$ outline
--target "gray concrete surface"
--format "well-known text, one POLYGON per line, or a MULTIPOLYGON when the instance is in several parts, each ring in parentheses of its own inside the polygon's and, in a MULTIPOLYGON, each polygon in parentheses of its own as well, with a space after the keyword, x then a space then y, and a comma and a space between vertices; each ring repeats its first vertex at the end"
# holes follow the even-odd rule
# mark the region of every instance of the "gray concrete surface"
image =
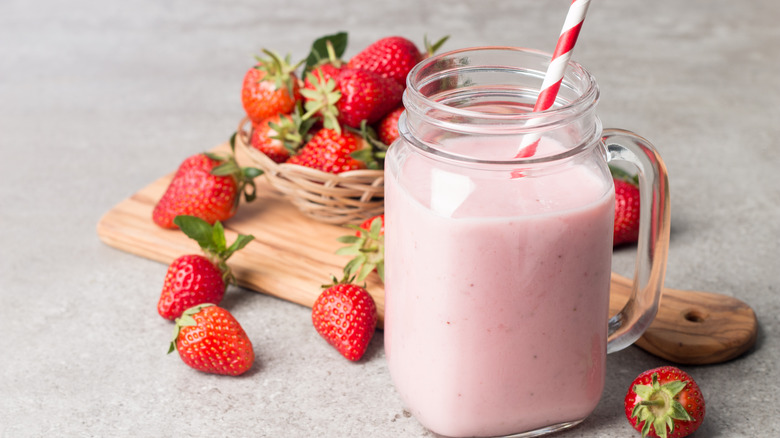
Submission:
MULTIPOLYGON (((341 29, 351 32, 350 54, 381 36, 399 34, 420 41, 424 35, 453 35, 446 48, 482 45, 520 45, 551 51, 569 2, 528 0, 363 2, 340 0, 325 2, 203 1, 1 0, 0 5, 0 391, 0 437, 218 436, 299 437, 407 437, 430 436, 405 410, 389 380, 381 336, 376 336, 363 362, 349 364, 319 338, 310 325, 308 308, 233 287, 224 302, 249 332, 258 354, 255 369, 240 379, 201 374, 165 353, 172 325, 156 316, 155 307, 166 266, 108 247, 98 240, 94 227, 103 213, 153 180, 174 169, 184 157, 226 141, 242 115, 238 92, 244 72, 262 46, 303 56, 313 38, 341 29)), ((594 73, 602 88, 600 113, 605 125, 635 130, 654 142, 665 158, 671 175, 673 229, 667 283, 669 287, 717 292, 741 298, 756 310, 761 326, 757 347, 737 360, 713 366, 687 366, 707 395, 708 413, 698 437, 780 437, 776 394, 780 372, 779 310, 780 168, 780 51, 780 3, 768 0, 655 0, 598 0, 593 2, 574 57, 594 73)), ((624 391, 636 373, 667 362, 633 347, 608 357, 608 384, 596 412, 578 427, 559 437, 634 437, 621 411, 624 391)), ((616 251, 614 271, 632 272, 631 248, 616 251)))

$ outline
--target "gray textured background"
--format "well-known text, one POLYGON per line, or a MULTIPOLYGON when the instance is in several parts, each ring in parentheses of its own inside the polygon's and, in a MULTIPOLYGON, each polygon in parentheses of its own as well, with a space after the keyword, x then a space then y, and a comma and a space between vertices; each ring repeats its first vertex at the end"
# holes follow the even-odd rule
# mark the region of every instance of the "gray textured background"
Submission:
MULTIPOLYGON (((316 2, 220 1, 1 0, 0 5, 0 319, 0 437, 75 436, 309 436, 370 437, 430 436, 404 409, 389 380, 381 336, 376 336, 363 362, 350 364, 319 338, 310 325, 308 309, 245 290, 231 288, 224 302, 249 333, 257 352, 257 366, 243 378, 226 378, 195 372, 165 353, 172 326, 154 313, 166 266, 107 247, 96 238, 95 225, 103 213, 153 180, 173 170, 184 157, 226 141, 242 115, 239 92, 243 74, 263 46, 302 57, 314 38, 340 29, 351 32, 350 55, 379 37, 400 34, 420 42, 424 35, 452 35, 446 49, 483 45, 518 45, 552 51, 569 2, 565 0, 424 1, 400 0, 385 3, 346 1, 316 2)), ((698 437, 780 436, 776 404, 780 354, 778 311, 780 188, 778 141, 780 137, 780 26, 780 3, 769 0, 728 1, 724 0, 594 0, 574 57, 596 75, 602 90, 600 113, 605 126, 632 129, 653 141, 664 156, 671 176, 673 229, 666 286, 718 292, 742 298, 756 309, 761 326, 757 347, 743 358, 717 366, 688 367, 707 395, 708 413, 698 437)), ((625 387, 640 370, 667 363, 634 347, 608 357, 609 380, 600 406, 584 424, 560 437, 625 437, 633 434, 621 411, 625 387)), ((632 248, 617 250, 614 271, 632 273, 632 248)))

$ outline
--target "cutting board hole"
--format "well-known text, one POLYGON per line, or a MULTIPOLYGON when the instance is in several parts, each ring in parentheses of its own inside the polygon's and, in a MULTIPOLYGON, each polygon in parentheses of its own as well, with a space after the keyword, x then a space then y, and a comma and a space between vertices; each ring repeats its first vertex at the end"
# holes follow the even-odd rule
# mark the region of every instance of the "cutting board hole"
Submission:
POLYGON ((695 323, 700 323, 707 319, 707 315, 703 312, 695 309, 691 309, 684 313, 684 318, 688 321, 695 323))

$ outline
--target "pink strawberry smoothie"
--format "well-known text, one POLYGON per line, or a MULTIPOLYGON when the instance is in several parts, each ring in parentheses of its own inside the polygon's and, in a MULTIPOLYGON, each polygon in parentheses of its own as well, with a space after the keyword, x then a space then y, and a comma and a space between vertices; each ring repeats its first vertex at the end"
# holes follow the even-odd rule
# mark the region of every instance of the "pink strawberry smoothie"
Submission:
MULTIPOLYGON (((423 154, 406 154, 398 169, 386 168, 386 289, 385 344, 391 376, 404 402, 419 422, 434 432, 447 436, 499 436, 581 421, 595 409, 604 385, 614 197, 613 192, 600 171, 572 162, 538 177, 530 175, 512 179, 475 172, 463 176, 434 167, 423 154), (398 171, 403 172, 404 186, 398 185, 398 171)), ((486 146, 473 140, 454 145, 466 155, 486 146)), ((543 140, 538 155, 561 146, 543 140)))

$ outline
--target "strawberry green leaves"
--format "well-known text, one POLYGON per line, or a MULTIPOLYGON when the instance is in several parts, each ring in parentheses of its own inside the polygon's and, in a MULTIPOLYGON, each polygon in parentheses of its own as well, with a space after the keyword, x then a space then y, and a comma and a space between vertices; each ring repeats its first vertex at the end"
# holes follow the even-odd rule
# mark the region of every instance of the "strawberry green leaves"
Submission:
POLYGON ((357 234, 338 237, 338 241, 347 245, 337 250, 335 254, 352 256, 351 260, 345 265, 344 270, 345 277, 356 277, 355 282, 362 282, 374 269, 382 281, 384 281, 384 215, 379 215, 365 221, 361 226, 349 225, 348 227, 356 230, 357 234))
POLYGON ((186 235, 196 241, 209 259, 215 263, 225 275, 226 283, 233 282, 234 279, 226 264, 227 259, 237 251, 243 248, 254 239, 254 236, 238 234, 235 240, 228 248, 223 225, 218 221, 212 226, 207 222, 195 216, 180 215, 175 218, 174 222, 182 231, 186 235))
POLYGON ((340 58, 345 53, 348 43, 348 33, 344 31, 329 35, 326 35, 315 40, 312 45, 310 52, 305 60, 304 72, 310 71, 313 67, 330 58, 328 42, 332 48, 332 53, 336 58, 340 58))

